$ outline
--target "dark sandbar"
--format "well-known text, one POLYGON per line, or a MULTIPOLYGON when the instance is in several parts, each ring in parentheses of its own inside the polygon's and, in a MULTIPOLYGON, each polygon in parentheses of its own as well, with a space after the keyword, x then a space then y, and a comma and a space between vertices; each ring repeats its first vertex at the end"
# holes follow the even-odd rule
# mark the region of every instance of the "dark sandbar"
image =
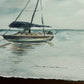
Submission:
POLYGON ((0 84, 84 84, 84 81, 74 81, 62 80, 48 79, 30 79, 16 78, 10 78, 0 77, 0 84))

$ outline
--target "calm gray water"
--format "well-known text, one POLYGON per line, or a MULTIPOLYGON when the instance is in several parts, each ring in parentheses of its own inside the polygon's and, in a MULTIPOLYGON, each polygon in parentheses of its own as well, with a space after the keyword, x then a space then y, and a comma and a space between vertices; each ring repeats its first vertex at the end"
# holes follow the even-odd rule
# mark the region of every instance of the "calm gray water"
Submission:
MULTIPOLYGON (((33 43, 28 44, 12 43, 8 42, 5 40, 0 40, 0 76, 10 77, 14 77, 31 78, 37 78, 54 79, 58 79, 75 80, 84 80, 84 31, 78 30, 80 31, 74 30, 76 31, 70 30, 61 30, 57 31, 56 29, 56 34, 54 34, 54 39, 48 43, 33 43), (5 44, 7 45, 4 45, 5 44)), ((3 39, 1 36, 0 39, 3 39)), ((3 33, 2 31, 1 33, 3 33)))

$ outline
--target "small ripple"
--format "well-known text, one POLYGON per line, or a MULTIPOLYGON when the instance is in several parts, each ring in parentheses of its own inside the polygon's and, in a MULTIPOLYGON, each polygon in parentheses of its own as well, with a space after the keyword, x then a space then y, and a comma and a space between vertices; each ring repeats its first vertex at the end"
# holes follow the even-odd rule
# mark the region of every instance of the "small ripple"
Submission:
POLYGON ((37 67, 48 68, 58 68, 67 69, 67 67, 63 67, 57 66, 41 66, 37 65, 33 67, 37 67))

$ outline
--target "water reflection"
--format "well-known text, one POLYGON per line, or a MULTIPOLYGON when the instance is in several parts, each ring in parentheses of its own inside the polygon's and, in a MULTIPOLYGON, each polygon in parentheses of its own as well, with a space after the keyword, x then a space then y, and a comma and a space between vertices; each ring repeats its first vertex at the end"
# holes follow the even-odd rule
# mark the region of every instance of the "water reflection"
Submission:
POLYGON ((17 54, 21 56, 22 55, 26 53, 26 49, 29 48, 33 47, 30 45, 18 44, 12 44, 11 49, 13 54, 17 54))
POLYGON ((29 64, 29 61, 27 62, 24 61, 28 58, 29 55, 30 55, 29 52, 31 51, 32 52, 32 50, 34 50, 36 47, 39 47, 45 43, 13 43, 13 44, 11 44, 11 47, 10 47, 11 53, 13 56, 9 56, 9 59, 11 61, 11 66, 10 66, 10 69, 11 71, 9 72, 10 74, 15 74, 21 71, 22 70, 25 71, 25 68, 21 68, 24 67, 25 62, 26 64, 29 64), (23 66, 21 67, 21 66, 23 66), (27 57, 26 57, 27 56, 27 57))
POLYGON ((13 45, 12 43, 11 49, 12 53, 17 55, 22 56, 26 54, 28 54, 28 52, 34 49, 38 46, 42 45, 44 43, 14 43, 13 45))
POLYGON ((23 57, 22 59, 23 56, 20 56, 20 53, 17 57, 17 55, 8 56, 8 58, 11 64, 9 65, 10 67, 9 71, 10 69, 9 73, 10 75, 14 74, 18 72, 20 65, 19 67, 20 63, 24 62, 23 61, 23 57))

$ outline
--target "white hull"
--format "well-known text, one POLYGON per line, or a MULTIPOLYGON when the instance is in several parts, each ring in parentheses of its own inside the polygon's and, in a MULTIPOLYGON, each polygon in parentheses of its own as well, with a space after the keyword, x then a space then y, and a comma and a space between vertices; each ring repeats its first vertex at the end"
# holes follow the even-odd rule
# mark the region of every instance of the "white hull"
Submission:
POLYGON ((53 39, 53 36, 51 35, 43 36, 45 35, 3 35, 3 37, 7 40, 11 42, 45 42, 49 41, 53 39))

